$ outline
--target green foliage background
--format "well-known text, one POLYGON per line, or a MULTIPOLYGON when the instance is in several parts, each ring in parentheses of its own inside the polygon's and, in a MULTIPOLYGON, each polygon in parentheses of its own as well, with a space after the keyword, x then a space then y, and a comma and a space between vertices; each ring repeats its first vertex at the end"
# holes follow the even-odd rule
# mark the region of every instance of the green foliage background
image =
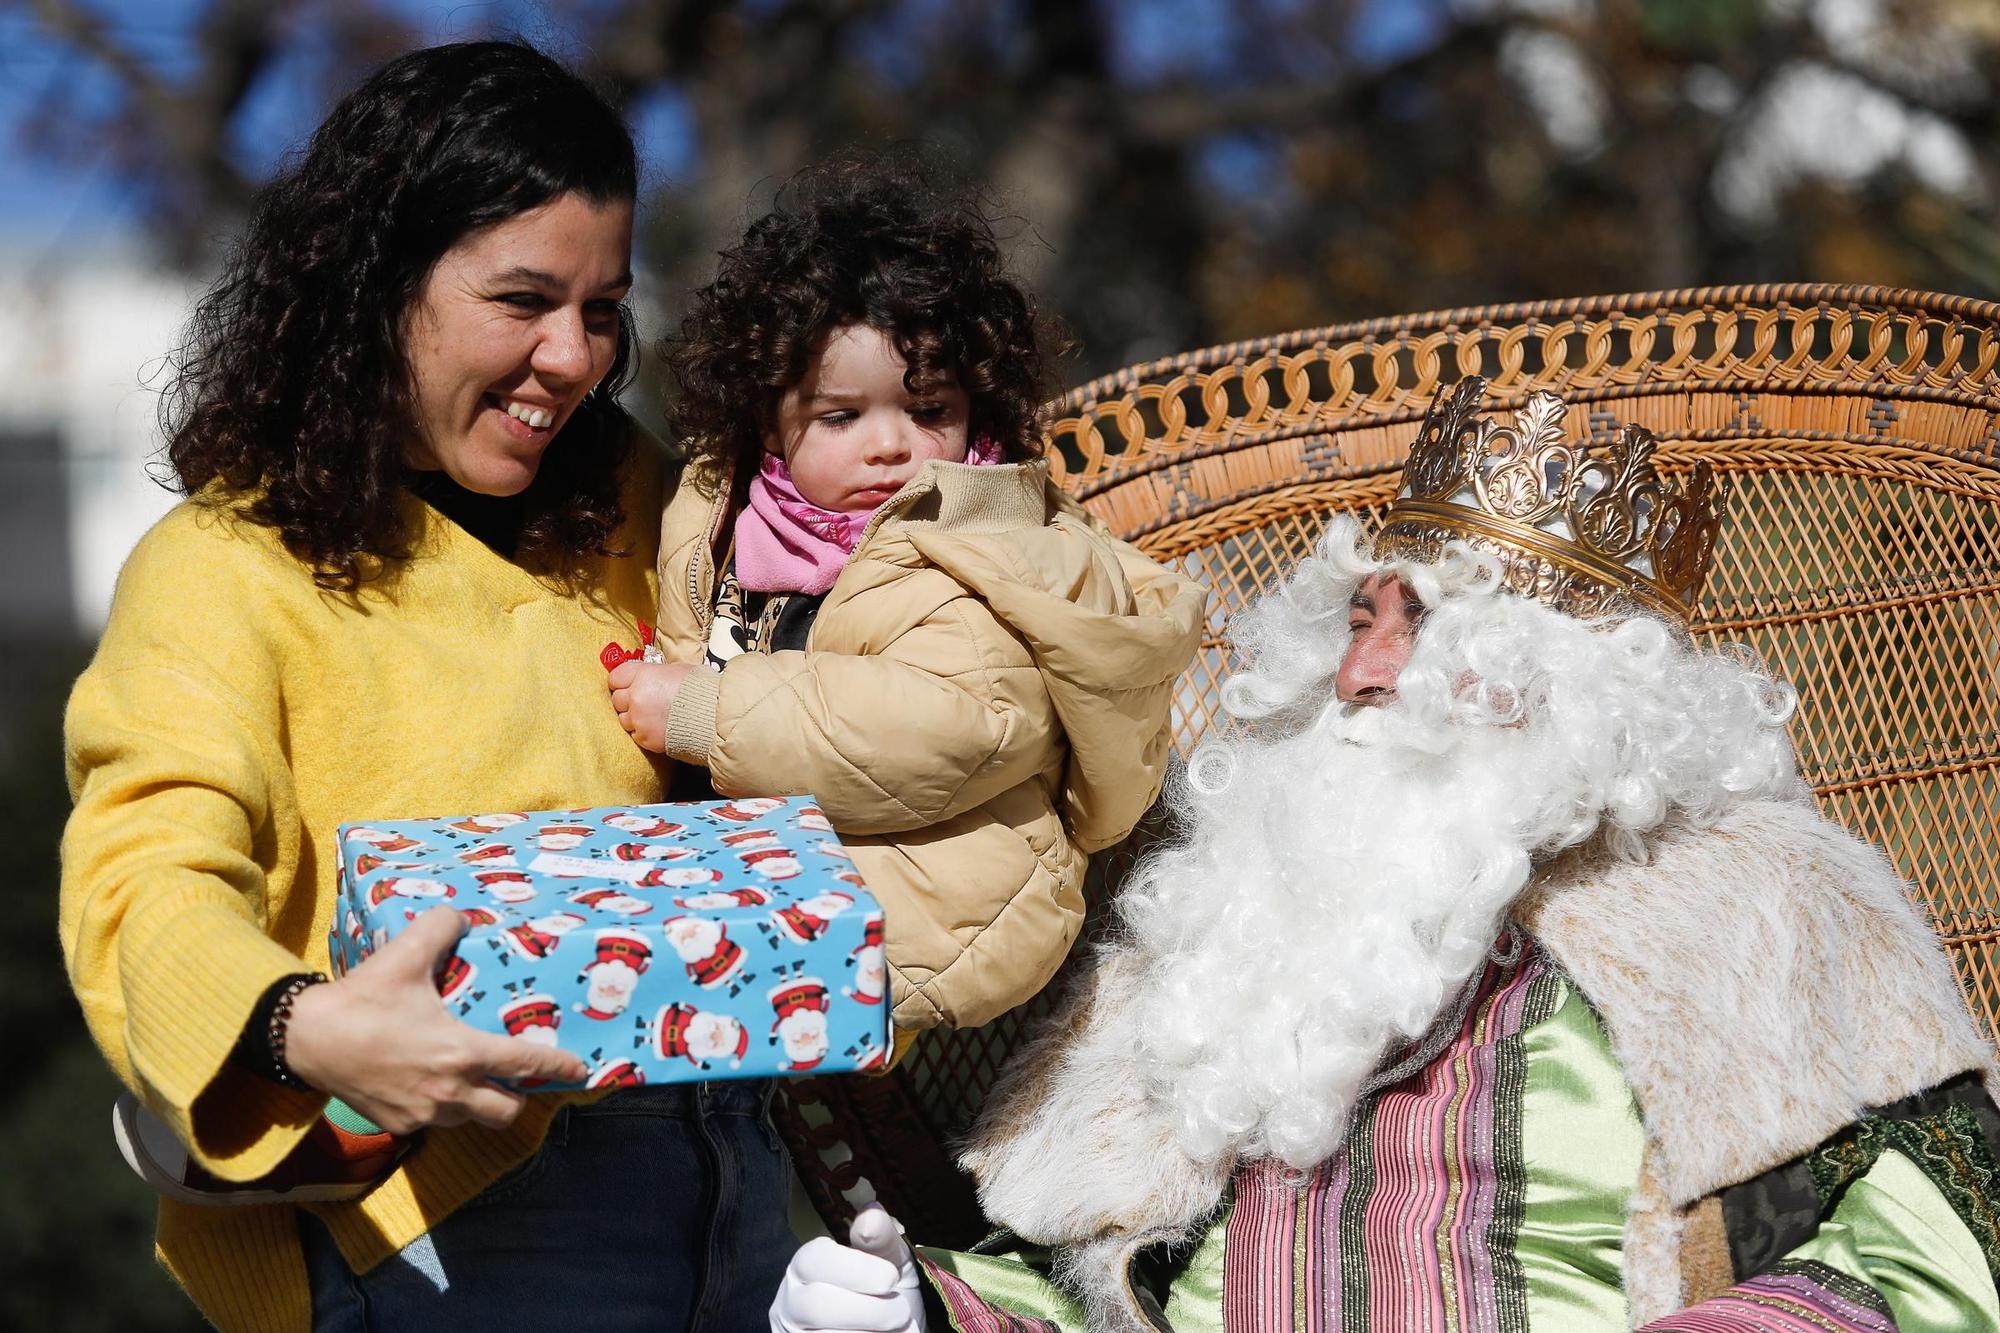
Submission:
POLYGON ((70 683, 88 658, 88 644, 0 643, 0 679, 6 682, 5 726, 0 728, 0 805, 25 833, 0 845, 0 894, 17 929, 0 970, 0 1050, 7 1051, 10 1076, 0 1088, 0 1327, 111 1332, 199 1328, 202 1323, 151 1261, 154 1196, 121 1162, 111 1139, 110 1106, 119 1088, 93 1045, 71 996, 56 941, 57 836, 69 809, 62 776, 61 710, 70 683))

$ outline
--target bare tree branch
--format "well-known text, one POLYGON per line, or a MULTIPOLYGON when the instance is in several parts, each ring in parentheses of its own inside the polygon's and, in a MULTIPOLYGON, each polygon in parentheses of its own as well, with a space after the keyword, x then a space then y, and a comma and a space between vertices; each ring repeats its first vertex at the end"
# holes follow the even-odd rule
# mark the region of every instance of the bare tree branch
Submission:
POLYGON ((150 178, 156 202, 170 213, 179 244, 199 244, 211 221, 241 213, 252 197, 257 184, 228 156, 229 128, 245 97, 277 54, 279 34, 297 1, 217 0, 201 19, 195 38, 200 64, 194 76, 181 86, 166 81, 122 43, 101 16, 69 0, 32 0, 33 11, 50 32, 112 73, 123 90, 126 105, 99 129, 131 174, 150 178))
POLYGON ((1296 82, 1265 85, 1223 94, 1194 83, 1161 93, 1129 95, 1121 100, 1119 120, 1132 140, 1160 144, 1185 144, 1235 130, 1253 127, 1281 132, 1329 120, 1373 99, 1387 85, 1470 55, 1490 53, 1505 25, 1492 19, 1457 22, 1436 42, 1395 61, 1317 83, 1296 82))

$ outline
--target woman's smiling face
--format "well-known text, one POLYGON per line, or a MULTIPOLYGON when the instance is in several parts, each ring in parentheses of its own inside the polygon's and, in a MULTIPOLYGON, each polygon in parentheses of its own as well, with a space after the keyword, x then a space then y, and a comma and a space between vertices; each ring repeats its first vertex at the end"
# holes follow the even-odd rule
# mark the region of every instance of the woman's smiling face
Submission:
POLYGON ((444 254, 431 271, 406 320, 404 341, 415 403, 417 435, 405 455, 412 467, 442 471, 467 490, 497 496, 519 494, 533 481, 545 450, 585 396, 610 370, 618 345, 621 302, 630 288, 631 201, 598 202, 568 193, 542 206, 469 235, 444 254))

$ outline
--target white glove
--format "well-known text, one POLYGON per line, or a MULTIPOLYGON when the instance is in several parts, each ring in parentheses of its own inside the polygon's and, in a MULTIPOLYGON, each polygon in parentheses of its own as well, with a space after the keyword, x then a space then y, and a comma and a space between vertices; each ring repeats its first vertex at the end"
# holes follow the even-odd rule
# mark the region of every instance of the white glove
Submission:
POLYGON ((842 1245, 829 1237, 817 1237, 796 1251, 769 1313, 772 1333, 927 1333, 916 1263, 896 1221, 877 1204, 860 1211, 850 1228, 850 1245, 842 1245))

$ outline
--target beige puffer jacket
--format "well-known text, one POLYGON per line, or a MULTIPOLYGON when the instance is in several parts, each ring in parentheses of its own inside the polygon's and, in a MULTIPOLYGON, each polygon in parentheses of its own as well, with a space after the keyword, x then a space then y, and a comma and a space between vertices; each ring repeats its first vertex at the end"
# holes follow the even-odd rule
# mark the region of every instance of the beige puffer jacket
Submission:
MULTIPOLYGON (((897 1026, 979 1026, 1035 994, 1056 971, 1081 926, 1086 856, 1123 838, 1152 802, 1165 779, 1173 685, 1198 648, 1205 592, 1110 536, 1048 480, 1045 462, 984 467, 932 462, 881 509, 823 603, 804 650, 739 656, 718 674, 697 670, 679 692, 668 720, 668 754, 707 766, 720 795, 815 796, 883 906, 897 1026)), ((712 467, 689 466, 664 514, 660 554, 659 640, 670 661, 701 662, 712 613, 716 547, 731 514, 729 480, 712 467)))

